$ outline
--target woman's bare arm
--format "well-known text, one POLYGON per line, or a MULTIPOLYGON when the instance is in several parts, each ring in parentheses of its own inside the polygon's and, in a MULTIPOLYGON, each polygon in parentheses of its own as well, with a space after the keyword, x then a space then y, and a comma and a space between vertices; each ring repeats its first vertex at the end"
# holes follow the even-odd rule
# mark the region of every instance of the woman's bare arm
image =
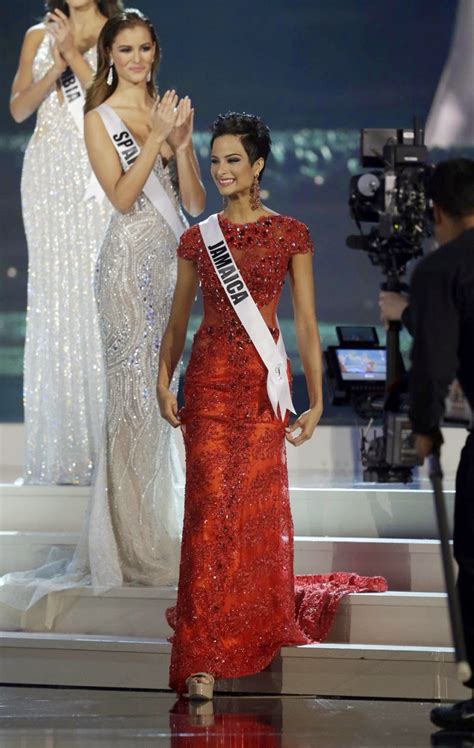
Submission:
POLYGON ((310 409, 299 417, 292 426, 287 429, 287 439, 296 446, 310 438, 321 416, 323 407, 322 396, 322 360, 320 339, 316 316, 312 257, 310 253, 293 255, 290 265, 290 280, 293 303, 297 344, 305 376, 309 399, 310 409), (300 434, 293 436, 293 432, 298 429, 302 429, 300 434))
POLYGON ((138 157, 127 172, 123 172, 118 155, 99 114, 93 110, 86 114, 84 131, 87 150, 93 171, 113 206, 121 212, 127 212, 132 206, 141 192, 152 170, 157 157, 166 139, 168 128, 172 128, 175 115, 176 98, 173 92, 167 92, 156 108, 156 115, 152 117, 153 127, 138 157))
POLYGON ((184 209, 191 215, 195 217, 201 214, 205 208, 206 194, 201 178, 200 169, 194 150, 192 139, 194 124, 194 111, 190 99, 187 95, 180 101, 176 126, 167 138, 167 146, 175 153, 179 182, 180 196, 184 209))
POLYGON ((178 258, 178 275, 168 324, 160 348, 160 360, 157 387, 157 394, 161 415, 175 428, 181 424, 177 416, 177 400, 169 388, 173 375, 183 353, 189 319, 199 284, 199 280, 196 266, 192 261, 178 258))
POLYGON ((19 124, 24 121, 34 113, 55 86, 58 79, 64 70, 66 66, 59 53, 53 54, 54 63, 41 79, 34 83, 33 78, 32 66, 38 48, 47 32, 44 24, 39 24, 27 30, 22 47, 18 68, 12 86, 10 102, 10 112, 14 120, 19 124))
POLYGON ((94 72, 81 53, 76 46, 72 26, 69 18, 60 10, 56 9, 54 12, 50 13, 48 17, 52 23, 50 24, 52 36, 54 37, 57 47, 61 55, 67 64, 73 71, 84 89, 90 84, 93 78, 94 72))
POLYGON ((114 207, 121 212, 127 212, 132 206, 140 194, 152 170, 163 141, 149 136, 136 161, 127 172, 123 172, 119 157, 99 114, 93 110, 85 115, 84 127, 85 142, 92 168, 105 193, 114 207))

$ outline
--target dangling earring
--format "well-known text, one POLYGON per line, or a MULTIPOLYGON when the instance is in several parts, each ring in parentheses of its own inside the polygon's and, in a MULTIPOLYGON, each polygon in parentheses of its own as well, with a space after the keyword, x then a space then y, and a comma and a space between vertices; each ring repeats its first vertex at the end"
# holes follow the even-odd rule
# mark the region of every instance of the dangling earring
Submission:
POLYGON ((260 191, 260 187, 258 177, 258 175, 255 175, 254 180, 250 189, 250 194, 249 198, 250 208, 254 211, 259 209, 261 205, 260 191))
POLYGON ((114 72, 113 66, 113 62, 114 61, 110 60, 109 67, 109 69, 106 81, 107 85, 110 86, 113 84, 114 72))
POLYGON ((152 72, 151 68, 150 68, 147 74, 146 78, 146 82, 149 83, 151 82, 152 78, 152 72))

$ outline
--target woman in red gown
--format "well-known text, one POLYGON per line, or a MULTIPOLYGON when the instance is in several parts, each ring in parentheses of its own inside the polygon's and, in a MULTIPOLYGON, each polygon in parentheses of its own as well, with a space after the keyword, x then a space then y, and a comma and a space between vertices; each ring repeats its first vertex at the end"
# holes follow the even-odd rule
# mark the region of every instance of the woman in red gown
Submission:
MULTIPOLYGON (((217 217, 233 259, 276 342, 279 334, 275 312, 286 277, 290 277, 297 341, 307 384, 310 408, 290 426, 275 415, 267 393, 267 369, 241 323, 213 268, 197 225, 183 234, 178 250, 178 278, 169 323, 162 343, 158 395, 162 417, 183 431, 186 454, 186 482, 185 511, 177 605, 167 613, 174 632, 169 685, 181 695, 187 688, 190 696, 212 697, 214 678, 232 678, 255 673, 265 668, 283 645, 307 644, 311 639, 301 629, 295 617, 295 580, 293 572, 293 528, 290 510, 285 439, 297 447, 311 437, 322 413, 322 372, 320 344, 315 312, 311 240, 307 227, 294 218, 272 212, 259 201, 259 184, 271 146, 269 130, 257 116, 230 113, 219 117, 212 126, 211 174, 224 200, 224 211, 217 217), (168 387, 183 350, 188 320, 200 282, 204 305, 204 317, 194 339, 184 387, 185 406, 178 412, 177 401, 168 387)), ((304 614, 311 617, 311 604, 304 614)))

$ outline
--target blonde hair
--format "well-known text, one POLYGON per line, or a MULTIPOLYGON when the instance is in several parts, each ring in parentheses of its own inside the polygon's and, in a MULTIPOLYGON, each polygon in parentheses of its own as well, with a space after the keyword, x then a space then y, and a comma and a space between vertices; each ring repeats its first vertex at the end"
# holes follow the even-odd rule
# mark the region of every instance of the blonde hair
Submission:
POLYGON ((156 98, 157 92, 155 81, 156 71, 159 65, 161 53, 158 37, 150 20, 137 9, 128 9, 123 12, 113 16, 106 22, 100 34, 97 45, 97 71, 93 81, 86 92, 85 113, 97 107, 113 94, 118 84, 118 77, 113 66, 113 79, 111 85, 106 84, 110 66, 110 53, 114 40, 121 31, 141 25, 148 29, 156 50, 151 70, 151 77, 147 84, 148 92, 152 98, 156 98))

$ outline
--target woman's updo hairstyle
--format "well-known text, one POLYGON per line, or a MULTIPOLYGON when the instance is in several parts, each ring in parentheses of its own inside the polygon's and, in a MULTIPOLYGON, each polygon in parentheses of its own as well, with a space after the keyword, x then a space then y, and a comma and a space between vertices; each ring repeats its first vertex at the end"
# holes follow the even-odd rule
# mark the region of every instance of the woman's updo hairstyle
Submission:
MULTIPOLYGON (((105 17, 109 18, 113 15, 123 10, 123 4, 122 0, 96 0, 98 9, 105 17)), ((47 12, 52 12, 57 9, 61 11, 66 15, 69 16, 69 8, 66 0, 46 0, 45 5, 47 12)))
POLYGON ((212 134, 211 141, 211 150, 215 140, 219 137, 226 135, 233 135, 239 137, 252 165, 261 157, 265 163, 259 175, 259 180, 261 180, 267 159, 271 151, 271 136, 269 127, 265 124, 261 118, 255 115, 245 113, 227 112, 228 113, 219 115, 209 128, 212 134))

